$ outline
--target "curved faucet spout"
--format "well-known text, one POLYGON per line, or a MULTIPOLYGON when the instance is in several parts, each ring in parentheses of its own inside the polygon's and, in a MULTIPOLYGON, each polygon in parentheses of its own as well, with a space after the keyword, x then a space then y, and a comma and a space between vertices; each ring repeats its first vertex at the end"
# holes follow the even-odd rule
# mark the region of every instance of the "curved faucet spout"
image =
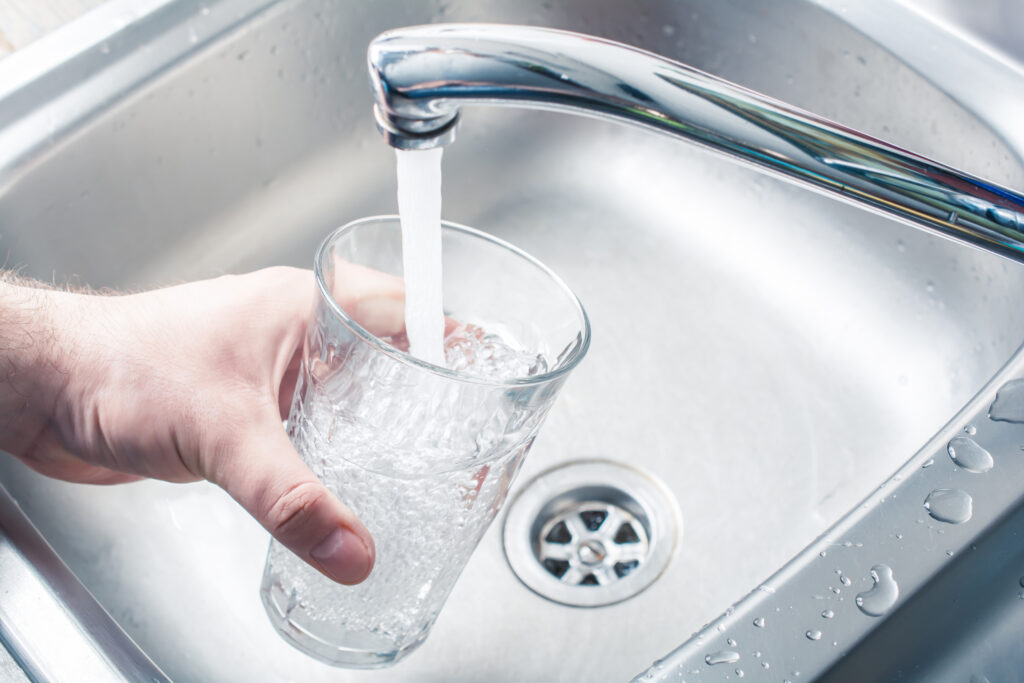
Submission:
POLYGON ((1024 196, 695 69, 647 52, 603 39, 551 29, 503 25, 428 25, 388 32, 371 42, 368 55, 377 122, 389 143, 399 148, 427 148, 452 141, 462 104, 489 104, 560 110, 633 124, 691 141, 808 187, 1024 263, 1024 196))

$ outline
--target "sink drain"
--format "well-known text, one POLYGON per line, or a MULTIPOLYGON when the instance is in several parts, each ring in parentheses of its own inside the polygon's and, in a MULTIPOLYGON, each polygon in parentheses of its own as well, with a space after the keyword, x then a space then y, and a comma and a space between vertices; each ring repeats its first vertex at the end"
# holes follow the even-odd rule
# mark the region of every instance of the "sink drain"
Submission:
POLYGON ((545 472, 529 483, 511 505, 505 521, 504 542, 507 559, 514 572, 528 587, 543 597, 566 605, 592 607, 620 602, 644 590, 664 571, 675 549, 679 526, 679 516, 672 499, 661 485, 636 469, 607 461, 586 461, 567 464, 545 472))

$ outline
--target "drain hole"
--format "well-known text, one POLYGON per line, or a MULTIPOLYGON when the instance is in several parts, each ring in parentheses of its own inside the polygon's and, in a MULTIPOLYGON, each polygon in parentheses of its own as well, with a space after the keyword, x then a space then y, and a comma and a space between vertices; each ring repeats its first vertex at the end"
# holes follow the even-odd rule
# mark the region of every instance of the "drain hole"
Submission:
MULTIPOLYGON (((551 529, 545 537, 546 541, 551 543, 566 544, 572 540, 572 537, 564 521, 560 521, 551 529)), ((556 574, 557 576, 561 576, 561 574, 556 574)))
POLYGON ((545 568, 553 575, 557 578, 561 578, 569 569, 569 562, 565 560, 560 560, 548 558, 543 561, 545 568))
POLYGON ((614 571, 617 577, 623 578, 639 565, 639 560, 631 560, 626 562, 619 562, 614 565, 614 571))
POLYGON ((597 531, 601 526, 605 520, 608 514, 606 510, 589 510, 580 512, 580 517, 589 531, 597 531))
POLYGON ((605 461, 587 461, 565 464, 540 475, 514 500, 506 517, 504 539, 506 557, 519 578, 541 596, 567 605, 593 607, 620 602, 643 590, 661 575, 671 558, 676 544, 678 512, 668 492, 649 476, 632 468, 605 461))
MULTIPOLYGON (((638 543, 640 540, 632 524, 627 522, 622 524, 619 528, 614 538, 614 542, 622 544, 629 543, 638 543)), ((633 566, 636 566, 634 562, 633 566)))

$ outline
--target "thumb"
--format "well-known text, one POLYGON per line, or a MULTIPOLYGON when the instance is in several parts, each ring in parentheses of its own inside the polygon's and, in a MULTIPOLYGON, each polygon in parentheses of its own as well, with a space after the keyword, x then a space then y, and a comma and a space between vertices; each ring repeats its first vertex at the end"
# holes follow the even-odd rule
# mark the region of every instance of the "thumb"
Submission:
POLYGON ((343 584, 358 584, 369 575, 375 561, 375 549, 371 535, 354 513, 331 494, 302 461, 281 426, 280 418, 268 410, 268 417, 252 426, 238 444, 237 452, 222 454, 212 465, 209 479, 223 488, 280 542, 305 561, 333 580, 343 584))

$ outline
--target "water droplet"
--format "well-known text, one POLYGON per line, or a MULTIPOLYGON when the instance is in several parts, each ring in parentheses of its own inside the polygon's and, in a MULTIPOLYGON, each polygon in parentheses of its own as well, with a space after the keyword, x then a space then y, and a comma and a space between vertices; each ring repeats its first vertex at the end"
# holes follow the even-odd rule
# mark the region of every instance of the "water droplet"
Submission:
POLYGON ((725 625, 720 623, 717 627, 717 630, 720 632, 724 632, 725 630, 725 625))
POLYGON ((705 662, 709 665, 714 665, 726 663, 734 663, 740 659, 740 656, 738 652, 730 650, 722 650, 717 652, 705 655, 705 662))
MULTIPOLYGON (((766 623, 764 616, 759 616, 753 620, 753 626, 760 628, 764 628, 766 623)), ((1022 577, 1022 586, 1024 586, 1024 577, 1022 577)))
POLYGON ((869 573, 875 585, 869 590, 858 594, 855 601, 858 607, 864 614, 877 617, 881 616, 892 607, 898 598, 898 586, 894 578, 892 569, 886 565, 879 564, 873 567, 869 573))
POLYGON ((770 668, 770 666, 769 662, 765 661, 760 665, 766 670, 770 668))
POLYGON ((952 557, 954 555, 954 551, 950 550, 948 550, 947 549, 946 554, 948 557, 952 557))
POLYGON ((737 678, 743 678, 745 674, 744 673, 742 669, 737 668, 735 671, 737 678))
POLYGON ((976 435, 977 429, 973 424, 969 424, 964 428, 964 432, 972 436, 976 435))
POLYGON ((821 614, 822 617, 828 619, 832 619, 834 616, 834 611, 830 609, 825 609, 821 614))
POLYGON ((996 421, 1002 421, 1016 423, 1024 423, 1024 379, 1016 379, 1008 382, 999 389, 992 405, 989 409, 989 419, 996 421))
POLYGON ((819 553, 819 557, 824 558, 828 555, 827 554, 826 551, 822 551, 819 553))
POLYGON ((831 591, 835 594, 837 594, 837 595, 841 593, 841 589, 837 587, 831 587, 831 591))
POLYGON ((753 651, 755 652, 753 654, 755 658, 760 658, 762 655, 761 651, 753 651))
POLYGON ((844 575, 840 574, 839 579, 843 586, 849 587, 852 583, 851 579, 848 577, 844 575))
POLYGON ((965 436, 959 436, 952 439, 946 447, 952 461, 968 472, 983 473, 992 469, 994 462, 992 455, 985 449, 972 439, 965 436))
POLYGON ((922 469, 925 468, 931 467, 934 463, 934 458, 931 458, 922 464, 922 469))
POLYGON ((808 630, 805 634, 806 638, 810 640, 817 641, 821 639, 822 635, 821 631, 817 630, 808 630))
POLYGON ((731 647, 736 647, 737 643, 734 639, 730 638, 728 639, 727 640, 727 644, 731 647))
POLYGON ((924 502, 924 506, 931 517, 939 521, 952 524, 959 524, 967 522, 973 515, 973 501, 970 495, 961 489, 935 489, 929 494, 924 502))

